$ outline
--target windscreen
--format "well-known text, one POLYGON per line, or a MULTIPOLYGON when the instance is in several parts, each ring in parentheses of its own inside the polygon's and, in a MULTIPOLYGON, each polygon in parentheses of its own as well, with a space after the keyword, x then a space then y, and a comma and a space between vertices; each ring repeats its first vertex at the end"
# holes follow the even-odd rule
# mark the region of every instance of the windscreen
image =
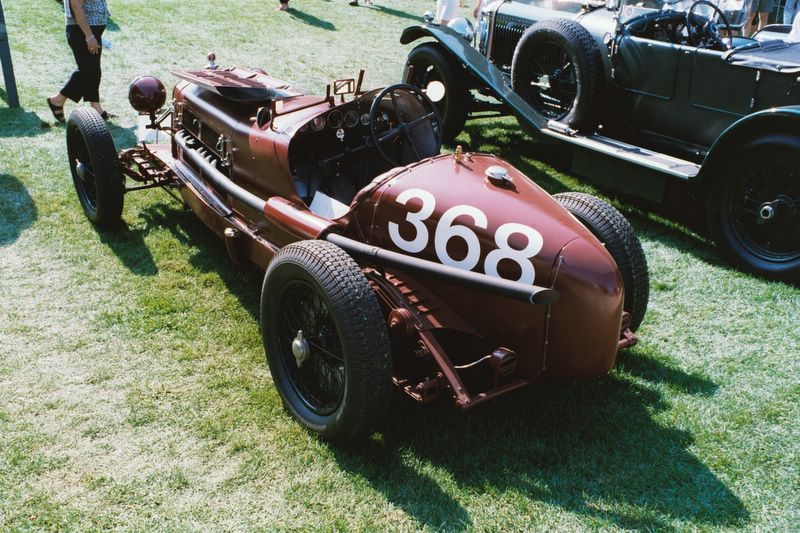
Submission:
MULTIPOLYGON (((637 17, 657 11, 665 11, 688 12, 696 2, 695 0, 623 0, 620 9, 620 22, 626 22, 637 17)), ((743 27, 747 21, 747 17, 750 12, 751 0, 707 0, 718 7, 725 15, 732 27, 737 28, 743 27)), ((715 20, 718 24, 722 22, 712 7, 704 3, 700 3, 694 8, 693 13, 715 20)))

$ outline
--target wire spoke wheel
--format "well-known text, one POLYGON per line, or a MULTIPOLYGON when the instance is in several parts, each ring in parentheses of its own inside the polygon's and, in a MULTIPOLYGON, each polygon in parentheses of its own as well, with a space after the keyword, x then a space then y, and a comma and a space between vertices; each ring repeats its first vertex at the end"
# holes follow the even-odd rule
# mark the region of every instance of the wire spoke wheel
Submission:
POLYGON ((311 410, 320 415, 330 414, 340 405, 344 392, 344 381, 345 363, 342 355, 343 349, 330 309, 311 285, 300 280, 287 286, 279 298, 279 305, 281 312, 279 327, 280 334, 279 343, 281 359, 299 396, 311 410))
POLYGON ((333 442, 345 444, 369 435, 385 417, 392 389, 390 348, 385 321, 374 293, 357 263, 341 249, 326 241, 301 241, 281 249, 271 261, 264 279, 261 296, 261 328, 266 358, 276 387, 287 411, 307 429, 333 442))
POLYGON ((90 108, 77 108, 70 116, 66 126, 66 141, 69 166, 77 196, 88 219, 100 228, 111 228, 120 222, 123 206, 125 189, 123 176, 119 164, 113 139, 105 122, 96 111, 90 108))
POLYGON ((709 232, 721 252, 736 266, 768 278, 795 282, 800 281, 800 139, 792 135, 774 134, 755 138, 737 147, 730 161, 719 167, 707 195, 706 212, 709 232))
POLYGON ((762 161, 763 165, 754 165, 743 170, 743 175, 733 187, 728 206, 731 227, 736 237, 749 252, 765 261, 778 262, 792 261, 800 258, 800 169, 791 160, 780 160, 762 161))
POLYGON ((557 120, 568 114, 573 106, 578 94, 578 83, 574 65, 566 51, 557 43, 552 41, 543 43, 532 51, 531 64, 526 80, 522 82, 525 89, 523 96, 544 116, 551 119, 557 120))
POLYGON ((515 49, 511 72, 513 90, 531 105, 533 114, 541 121, 555 120, 572 128, 588 131, 596 126, 598 113, 594 108, 595 97, 603 82, 603 72, 599 49, 590 33, 576 21, 565 19, 549 19, 532 24, 523 34, 515 49))

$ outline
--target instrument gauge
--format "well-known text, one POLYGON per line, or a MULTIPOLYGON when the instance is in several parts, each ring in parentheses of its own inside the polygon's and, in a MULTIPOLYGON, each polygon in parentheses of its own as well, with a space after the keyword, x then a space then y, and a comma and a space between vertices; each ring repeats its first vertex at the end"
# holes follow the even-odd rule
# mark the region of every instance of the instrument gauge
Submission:
POLYGON ((360 120, 362 125, 367 126, 370 124, 370 119, 369 114, 366 113, 362 115, 360 120))
POLYGON ((311 123, 311 127, 313 131, 317 132, 322 130, 325 126, 326 122, 326 120, 324 116, 316 116, 311 123))
POLYGON ((345 115, 344 119, 344 123, 346 127, 351 128, 355 126, 359 123, 359 118, 358 113, 354 110, 349 110, 345 115))
POLYGON ((334 110, 328 114, 327 121, 328 126, 333 129, 337 129, 341 127, 343 120, 343 116, 340 110, 334 110))

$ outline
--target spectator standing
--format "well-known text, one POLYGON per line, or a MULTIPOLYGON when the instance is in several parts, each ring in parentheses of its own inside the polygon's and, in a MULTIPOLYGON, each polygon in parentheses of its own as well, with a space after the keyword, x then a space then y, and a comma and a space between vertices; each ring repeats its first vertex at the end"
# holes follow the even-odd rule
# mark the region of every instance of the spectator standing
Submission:
POLYGON ((63 106, 68 98, 78 103, 82 99, 87 102, 106 120, 111 117, 100 105, 99 90, 101 75, 102 35, 106 27, 109 15, 106 0, 65 0, 64 5, 66 24, 66 37, 76 62, 77 67, 59 93, 47 98, 47 103, 57 121, 65 122, 63 106))
POLYGON ((436 20, 441 24, 445 25, 458 16, 459 0, 437 0, 436 20))
POLYGON ((798 0, 786 0, 786 4, 784 5, 783 16, 783 23, 788 25, 792 25, 794 21, 796 14, 798 10, 798 0))
POLYGON ((762 28, 767 25, 769 15, 774 7, 774 0, 754 0, 752 4, 749 21, 748 20, 750 27, 747 35, 751 35, 762 28), (755 15, 757 18, 757 22, 753 24, 753 19, 755 15))

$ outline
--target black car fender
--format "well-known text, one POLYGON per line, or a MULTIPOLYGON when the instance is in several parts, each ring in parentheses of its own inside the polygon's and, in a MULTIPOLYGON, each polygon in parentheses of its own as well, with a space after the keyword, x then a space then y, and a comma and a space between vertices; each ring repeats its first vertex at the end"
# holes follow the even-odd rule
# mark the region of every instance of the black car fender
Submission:
POLYGON ((762 135, 784 133, 800 137, 800 105, 779 107, 763 110, 746 116, 733 123, 719 136, 709 150, 702 163, 700 171, 692 180, 698 182, 703 182, 708 180, 716 174, 743 143, 762 135))

